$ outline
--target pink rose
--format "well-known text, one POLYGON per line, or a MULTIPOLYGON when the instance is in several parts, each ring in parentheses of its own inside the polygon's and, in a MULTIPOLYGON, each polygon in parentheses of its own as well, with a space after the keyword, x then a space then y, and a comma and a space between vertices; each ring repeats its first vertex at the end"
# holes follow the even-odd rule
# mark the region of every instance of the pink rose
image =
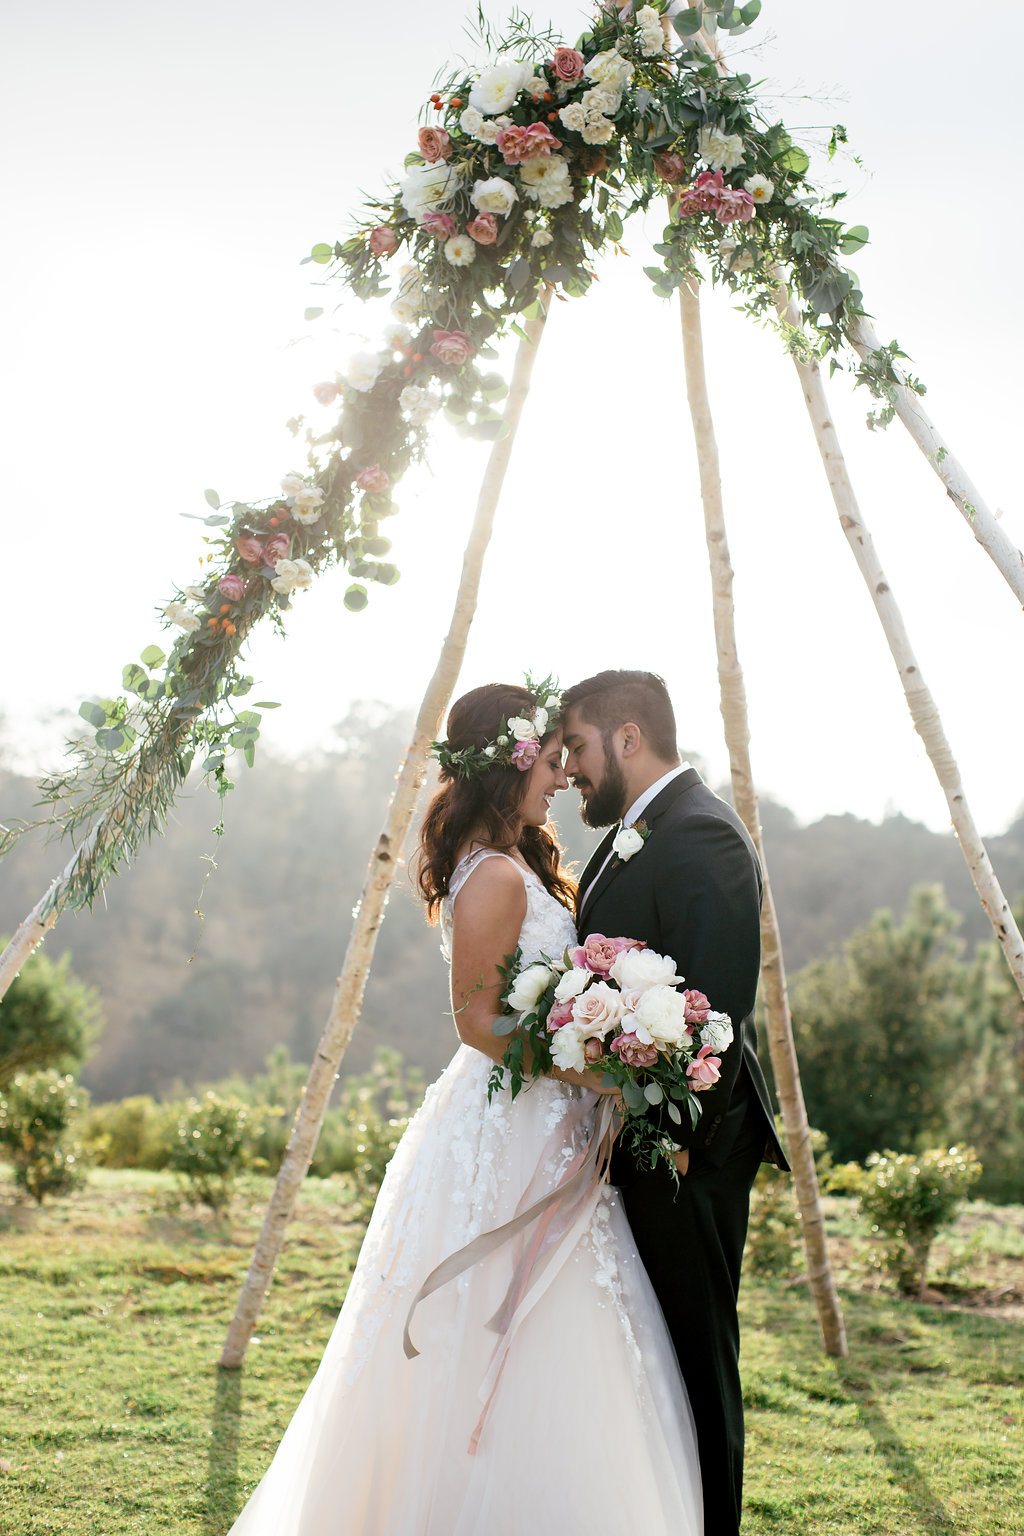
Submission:
POLYGON ((604 1035, 617 1026, 623 1015, 619 993, 606 983, 597 980, 575 999, 573 1007, 574 1024, 583 1033, 585 1028, 591 1035, 604 1035))
POLYGON ((380 493, 386 490, 390 484, 390 476, 378 465, 373 465, 360 472, 356 479, 356 486, 364 491, 372 493, 380 493))
POLYGON ((498 231, 497 221, 494 215, 489 212, 478 216, 466 225, 466 231, 477 244, 488 245, 495 243, 498 231))
POLYGON ((718 221, 725 224, 737 221, 748 221, 754 217, 755 205, 751 194, 742 189, 724 188, 719 192, 715 215, 718 221))
POLYGON ((625 1064, 635 1068, 647 1068, 654 1065, 657 1059, 657 1050, 654 1045, 641 1043, 633 1033, 622 1033, 610 1042, 610 1050, 616 1053, 625 1064))
POLYGON ((525 740, 517 742, 512 754, 512 762, 517 769, 525 771, 532 767, 540 752, 540 742, 536 740, 525 740))
POLYGON ((647 947, 641 942, 626 938, 608 938, 596 933, 588 936, 582 945, 569 952, 572 965, 581 969, 586 969, 598 975, 607 976, 616 957, 625 950, 647 947))
POLYGON ((329 382, 323 382, 313 385, 313 392, 316 399, 321 406, 327 406, 333 403, 341 393, 341 388, 338 384, 329 382))
POLYGON ((663 151, 655 155, 654 160, 655 167, 661 179, 669 183, 677 183, 684 179, 686 172, 686 164, 682 155, 675 151, 663 151))
POLYGON ((572 1000, 558 1004, 552 1008, 548 1015, 546 1026, 549 1032, 554 1032, 572 1021, 574 1014, 574 1005, 572 1000))
POLYGON ((251 536, 244 536, 236 540, 236 550, 243 561, 252 564, 261 563, 263 556, 263 545, 259 539, 251 536))
POLYGON ((705 1091, 719 1082, 721 1058, 710 1054, 712 1047, 704 1045, 687 1068, 687 1074, 694 1092, 705 1091))
POLYGON ((434 330, 434 340, 428 350, 444 364, 460 368, 473 356, 475 349, 464 331, 454 331, 434 330))
POLYGON ((440 240, 447 240, 454 235, 456 228, 455 220, 449 215, 441 212, 433 212, 426 215, 422 221, 421 227, 429 234, 440 240))
POLYGON ((527 127, 515 125, 497 132, 496 143, 507 165, 519 164, 527 160, 549 154, 560 146, 560 142, 543 123, 535 123, 527 127))
POLYGON ((432 127, 421 127, 418 131, 418 148, 424 159, 429 163, 434 163, 448 159, 452 152, 449 134, 445 130, 432 127))
POLYGON ((370 233, 368 243, 371 253, 377 257, 387 256, 391 254, 397 249, 398 243, 397 237, 393 229, 388 225, 382 225, 374 228, 370 233))
POLYGON ((721 193, 731 191, 724 186, 722 171, 706 171, 701 173, 691 185, 680 192, 677 199, 677 211, 680 217, 688 217, 697 213, 717 210, 721 193))
POLYGON ((599 1061, 605 1052, 604 1042, 598 1038, 590 1038, 584 1042, 583 1050, 584 1058, 588 1065, 592 1065, 599 1061))
POLYGON ((244 594, 245 586, 241 577, 236 574, 227 574, 220 579, 217 585, 218 591, 231 601, 236 602, 240 600, 244 594))
POLYGON ((290 545, 290 537, 286 534, 278 533, 268 540, 263 549, 263 564, 276 568, 277 562, 288 556, 290 545))
POLYGON ((565 45, 557 47, 551 62, 551 70, 559 80, 568 83, 576 82, 582 78, 585 62, 583 55, 577 49, 565 45))
POLYGON ((704 994, 693 989, 685 989, 682 994, 685 1001, 685 1020, 688 1025, 707 1022, 710 1009, 709 1001, 704 994))

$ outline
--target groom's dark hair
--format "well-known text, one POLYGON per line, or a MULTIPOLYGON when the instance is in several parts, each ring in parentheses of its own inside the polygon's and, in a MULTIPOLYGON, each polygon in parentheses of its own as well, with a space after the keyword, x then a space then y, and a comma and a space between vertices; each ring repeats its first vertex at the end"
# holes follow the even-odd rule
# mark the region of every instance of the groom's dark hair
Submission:
POLYGON ((599 728, 606 745, 615 729, 630 721, 639 726, 652 752, 666 762, 679 761, 675 716, 665 683, 660 676, 647 671, 609 669, 574 685, 563 693, 563 709, 578 708, 584 721, 599 728))

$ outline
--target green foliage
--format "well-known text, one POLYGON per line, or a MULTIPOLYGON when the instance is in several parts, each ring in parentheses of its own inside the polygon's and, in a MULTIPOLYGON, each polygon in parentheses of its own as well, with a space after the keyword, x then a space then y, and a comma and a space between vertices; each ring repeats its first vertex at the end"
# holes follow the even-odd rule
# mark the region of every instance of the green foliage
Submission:
MULTIPOLYGON (((0 1007, 0 1088, 17 1074, 52 1067, 64 1072, 78 1071, 103 1023, 98 992, 77 979, 70 970, 71 955, 66 953, 55 962, 42 950, 38 950, 26 960, 19 975, 12 982, 0 1007)), ((7 942, 0 937, 0 949, 7 942)))
POLYGON ((852 1163, 834 1172, 830 1187, 857 1195, 862 1213, 873 1222, 872 1231, 878 1233, 882 1246, 882 1262, 903 1295, 918 1296, 924 1292, 929 1252, 938 1231, 954 1222, 960 1206, 982 1171, 972 1148, 929 1149, 917 1155, 901 1155, 888 1151, 868 1157, 866 1169, 852 1163))
POLYGON ((354 1137, 355 1156, 352 1177, 360 1209, 367 1215, 372 1208, 387 1166, 423 1094, 422 1076, 416 1069, 406 1070, 398 1052, 381 1047, 370 1072, 346 1082, 343 1106, 344 1122, 354 1137))
POLYGON ((175 1105, 160 1105, 150 1095, 135 1095, 120 1101, 91 1105, 81 1117, 80 1134, 91 1164, 108 1168, 159 1170, 168 1167, 180 1109, 175 1105))
POLYGON ((14 1078, 0 1099, 0 1144, 13 1166, 17 1187, 41 1204, 46 1197, 70 1194, 84 1182, 82 1152, 72 1133, 77 1112, 88 1097, 69 1076, 51 1070, 14 1078))
MULTIPOLYGON (((744 1262, 749 1271, 761 1277, 793 1276, 802 1266, 801 1229, 791 1175, 767 1164, 760 1169, 752 1195, 744 1262)), ((810 1137, 819 1185, 824 1188, 831 1174, 832 1164, 827 1138, 823 1132, 811 1128, 810 1137)), ((785 1140, 781 1117, 776 1116, 776 1127, 785 1146, 785 1140)))
POLYGON ((201 1098, 188 1100, 178 1120, 168 1165, 178 1176, 189 1197, 219 1213, 231 1202, 237 1175, 250 1163, 253 1137, 258 1133, 260 1118, 249 1105, 234 1097, 224 1097, 208 1090, 201 1098))

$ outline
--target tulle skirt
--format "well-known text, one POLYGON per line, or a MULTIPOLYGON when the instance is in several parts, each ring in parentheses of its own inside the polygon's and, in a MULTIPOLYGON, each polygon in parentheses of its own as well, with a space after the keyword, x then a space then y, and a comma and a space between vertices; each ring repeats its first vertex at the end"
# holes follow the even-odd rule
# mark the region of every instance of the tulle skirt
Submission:
POLYGON ((692 1418, 673 1347, 615 1190, 601 1183, 585 1194, 568 1229, 547 1250, 505 1332, 493 1329, 530 1239, 529 1227, 420 1301, 409 1326, 419 1356, 409 1359, 402 1342, 411 1305, 429 1272, 474 1239, 511 1221, 525 1200, 562 1183, 593 1129, 593 1097, 545 1079, 529 1085, 512 1104, 506 1090, 487 1105, 488 1059, 464 1045, 427 1095, 388 1168, 342 1311, 321 1362, 261 1483, 232 1528, 231 1536, 597 1536, 620 1536, 629 1528, 651 1536, 698 1536, 703 1529, 699 1470, 692 1418))

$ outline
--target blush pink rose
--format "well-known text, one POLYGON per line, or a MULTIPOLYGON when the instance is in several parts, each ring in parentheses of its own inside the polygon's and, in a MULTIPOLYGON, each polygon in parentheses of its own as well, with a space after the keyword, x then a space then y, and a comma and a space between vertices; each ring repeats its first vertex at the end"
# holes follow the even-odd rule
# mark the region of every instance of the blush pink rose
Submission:
POLYGON ((610 1042, 610 1049, 617 1054, 624 1063, 635 1068, 646 1068, 654 1065, 657 1059, 657 1048, 652 1044, 645 1044, 639 1041, 634 1033, 622 1033, 610 1042))
POLYGON ((263 545, 259 539, 251 536, 244 536, 236 540, 236 549, 241 559, 247 563, 254 564, 261 563, 263 556, 263 545))
POLYGON ((313 392, 316 399, 321 406, 327 406, 333 403, 341 393, 341 388, 338 384, 329 382, 323 382, 313 385, 313 392))
POLYGON ((390 484, 390 476, 378 465, 373 465, 360 472, 356 479, 356 486, 364 491, 372 493, 380 493, 386 490, 390 484))
POLYGON ((473 356, 475 349, 464 331, 455 331, 435 330, 433 342, 428 351, 448 366, 461 367, 473 356))
POLYGON ((742 189, 723 188, 719 193, 714 215, 720 223, 726 224, 737 221, 747 222, 754 217, 755 205, 751 194, 742 189))
POLYGON ((685 1001, 685 1020, 688 1025, 707 1022, 710 1009, 709 1001, 703 993, 693 989, 685 989, 682 994, 685 1001))
POLYGON ((605 1052, 604 1042, 598 1038, 590 1038, 584 1042, 583 1050, 584 1058, 588 1065, 592 1065, 599 1061, 605 1052))
POLYGON ((655 155, 654 160, 655 167, 661 179, 672 184, 682 181, 686 174, 686 164, 682 155, 675 151, 663 151, 655 155))
POLYGON ((680 217, 689 217, 698 213, 717 210, 721 193, 730 190, 725 188, 721 170, 712 173, 708 171, 702 172, 691 185, 681 190, 676 200, 676 211, 680 217))
POLYGON ((705 1091, 715 1085, 720 1079, 721 1058, 711 1055, 711 1046, 702 1046, 697 1055, 687 1068, 687 1075, 690 1080, 690 1085, 694 1092, 705 1091))
POLYGON ((234 573, 226 575, 220 579, 217 585, 219 592, 231 601, 237 602, 242 598, 245 588, 242 578, 234 573))
POLYGON ((553 1032, 572 1021, 574 1014, 574 1004, 572 1000, 555 1005, 549 1012, 546 1026, 549 1032, 553 1032))
POLYGON ((560 142, 543 123, 535 123, 527 127, 514 125, 497 133, 496 144, 506 164, 511 165, 520 164, 527 160, 550 154, 555 149, 560 148, 560 142))
POLYGON ((595 933, 588 936, 582 945, 569 952, 572 965, 581 969, 586 969, 598 975, 607 976, 616 957, 625 950, 646 947, 642 942, 626 938, 607 938, 603 935, 595 933))
POLYGON ((288 556, 290 545, 289 535, 278 533, 268 540, 263 549, 263 564, 276 568, 277 562, 288 556))
POLYGON ((445 130, 432 127, 421 127, 418 132, 418 148, 424 159, 429 163, 447 160, 452 152, 449 134, 445 130))
POLYGON ((440 240, 446 241, 454 235, 456 228, 455 220, 448 214, 441 212, 432 212, 423 218, 421 227, 429 234, 440 240))
POLYGON ((525 771, 532 767, 540 752, 540 743, 536 740, 525 740, 517 742, 512 754, 512 762, 517 769, 525 771))
POLYGON ((497 221, 494 215, 489 212, 478 216, 466 225, 466 231, 477 244, 488 245, 495 243, 498 231, 497 221))
POLYGON ((585 64, 584 57, 580 51, 574 48, 564 45, 556 48, 551 64, 552 71, 559 80, 568 83, 576 82, 582 78, 585 64))
POLYGON ((377 257, 389 256, 397 249, 398 241, 394 231, 389 225, 382 225, 374 228, 370 233, 368 243, 371 253, 377 257))

